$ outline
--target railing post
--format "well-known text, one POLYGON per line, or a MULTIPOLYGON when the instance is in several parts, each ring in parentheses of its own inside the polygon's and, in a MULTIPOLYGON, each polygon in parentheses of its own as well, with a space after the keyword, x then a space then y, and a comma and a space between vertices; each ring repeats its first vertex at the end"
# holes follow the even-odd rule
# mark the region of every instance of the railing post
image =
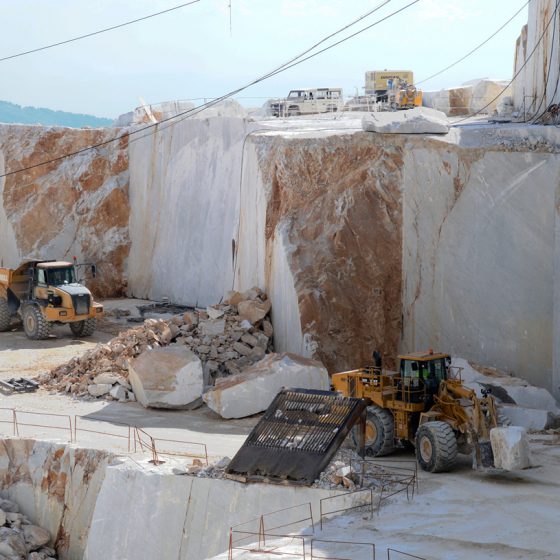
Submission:
POLYGON ((18 427, 16 410, 14 407, 13 412, 14 431, 14 435, 18 437, 19 437, 19 429, 18 427))

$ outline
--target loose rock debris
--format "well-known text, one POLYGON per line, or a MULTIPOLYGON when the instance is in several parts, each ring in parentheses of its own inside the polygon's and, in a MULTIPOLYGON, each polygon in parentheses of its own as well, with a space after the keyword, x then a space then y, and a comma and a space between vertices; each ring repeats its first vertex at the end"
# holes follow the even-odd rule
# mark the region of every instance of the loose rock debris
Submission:
POLYGON ((48 560, 57 558, 55 550, 47 546, 51 538, 49 532, 42 528, 32 524, 27 517, 19 512, 19 505, 7 499, 0 499, 0 559, 21 560, 48 560))
POLYGON ((43 375, 39 379, 43 385, 56 391, 68 393, 78 397, 103 398, 122 402, 136 400, 128 379, 129 361, 150 350, 175 344, 184 344, 202 361, 206 384, 212 386, 217 378, 239 373, 246 367, 258 361, 273 350, 273 328, 269 318, 271 304, 266 294, 256 287, 243 293, 229 292, 226 302, 203 309, 190 310, 166 320, 152 318, 145 321, 142 325, 126 330, 106 344, 102 344, 43 375))

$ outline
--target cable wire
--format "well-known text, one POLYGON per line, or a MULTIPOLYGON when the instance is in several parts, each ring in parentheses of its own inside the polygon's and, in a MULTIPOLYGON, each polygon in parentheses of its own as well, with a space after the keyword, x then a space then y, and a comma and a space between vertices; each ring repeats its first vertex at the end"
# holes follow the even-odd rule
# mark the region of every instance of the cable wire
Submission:
POLYGON ((97 35, 120 28, 142 21, 167 13, 186 7, 201 1, 199 0, 191 0, 190 2, 178 5, 168 9, 116 25, 93 32, 48 45, 0 58, 0 62, 20 57, 37 52, 49 49, 66 44, 97 35))
POLYGON ((432 79, 442 74, 448 70, 459 64, 465 60, 477 51, 484 46, 492 39, 497 35, 506 27, 529 5, 532 0, 528 0, 513 16, 509 19, 496 31, 480 44, 465 55, 453 63, 432 75, 416 83, 415 85, 419 85, 432 79))
POLYGON ((552 22, 555 19, 557 11, 560 6, 560 0, 557 0, 556 7, 552 15, 534 47, 527 58, 508 84, 490 101, 483 107, 477 111, 453 123, 454 126, 480 114, 502 96, 505 92, 516 80, 532 58, 542 41, 552 22))
MULTIPOLYGON (((320 41, 314 46, 272 71, 256 79, 241 87, 200 106, 177 114, 162 120, 157 123, 153 123, 115 137, 51 159, 43 161, 33 165, 0 174, 0 178, 6 177, 17 174, 84 153, 127 138, 131 142, 152 135, 199 113, 254 85, 324 52, 364 32, 400 13, 421 1, 422 0, 412 0, 414 1, 354 33, 305 58, 297 60, 303 55, 308 53, 319 45, 361 20, 364 16, 347 25, 320 41), (131 136, 153 128, 157 130, 137 138, 130 140, 131 136), (165 123, 169 124, 165 127, 159 127, 165 123)), ((370 15, 391 1, 387 0, 367 13, 370 15)))

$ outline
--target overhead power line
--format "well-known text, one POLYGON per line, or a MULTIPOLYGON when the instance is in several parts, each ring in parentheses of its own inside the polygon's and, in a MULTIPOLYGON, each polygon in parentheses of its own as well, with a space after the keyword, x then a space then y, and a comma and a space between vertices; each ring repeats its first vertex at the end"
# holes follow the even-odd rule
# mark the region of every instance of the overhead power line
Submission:
MULTIPOLYGON (((412 2, 354 33, 328 46, 323 49, 304 58, 300 58, 329 39, 368 16, 362 16, 350 24, 346 25, 323 39, 299 55, 268 73, 256 79, 241 87, 196 108, 179 113, 156 123, 150 124, 135 130, 127 132, 114 138, 54 158, 20 169, 0 174, 0 178, 6 177, 69 158, 130 137, 150 129, 156 129, 151 132, 135 139, 130 142, 152 135, 199 113, 225 100, 250 87, 328 50, 374 27, 420 2, 422 0, 413 0, 412 2), (159 127, 163 123, 168 123, 166 127, 159 127)), ((386 0, 367 14, 370 15, 393 0, 386 0)))
POLYGON ((482 113, 503 95, 508 88, 513 84, 525 68, 534 55, 536 51, 542 42, 550 26, 555 18, 560 6, 560 0, 557 0, 555 9, 552 15, 534 47, 520 68, 515 74, 510 82, 490 101, 483 107, 477 111, 457 121, 452 124, 456 125, 482 113))
POLYGON ((523 6, 496 31, 481 43, 458 60, 447 66, 441 70, 422 80, 416 83, 417 86, 432 79, 442 74, 465 60, 484 46, 503 30, 507 26, 530 4, 531 0, 528 0, 523 6))
POLYGON ((37 52, 49 49, 66 44, 97 35, 120 28, 164 14, 192 5, 201 1, 202 0, 191 0, 190 2, 184 3, 162 11, 150 14, 146 16, 132 20, 116 25, 83 35, 72 38, 26 51, 0 58, 0 62, 20 57, 37 52))

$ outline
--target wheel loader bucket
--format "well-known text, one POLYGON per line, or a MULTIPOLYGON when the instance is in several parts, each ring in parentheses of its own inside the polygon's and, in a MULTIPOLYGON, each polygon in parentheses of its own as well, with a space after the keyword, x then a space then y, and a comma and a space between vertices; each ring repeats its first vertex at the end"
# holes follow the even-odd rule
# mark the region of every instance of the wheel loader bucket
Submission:
POLYGON ((286 389, 279 392, 261 419, 230 463, 226 471, 226 477, 243 481, 307 484, 312 484, 326 467, 356 422, 360 420, 364 411, 369 403, 369 399, 347 398, 333 392, 301 389, 286 389))

